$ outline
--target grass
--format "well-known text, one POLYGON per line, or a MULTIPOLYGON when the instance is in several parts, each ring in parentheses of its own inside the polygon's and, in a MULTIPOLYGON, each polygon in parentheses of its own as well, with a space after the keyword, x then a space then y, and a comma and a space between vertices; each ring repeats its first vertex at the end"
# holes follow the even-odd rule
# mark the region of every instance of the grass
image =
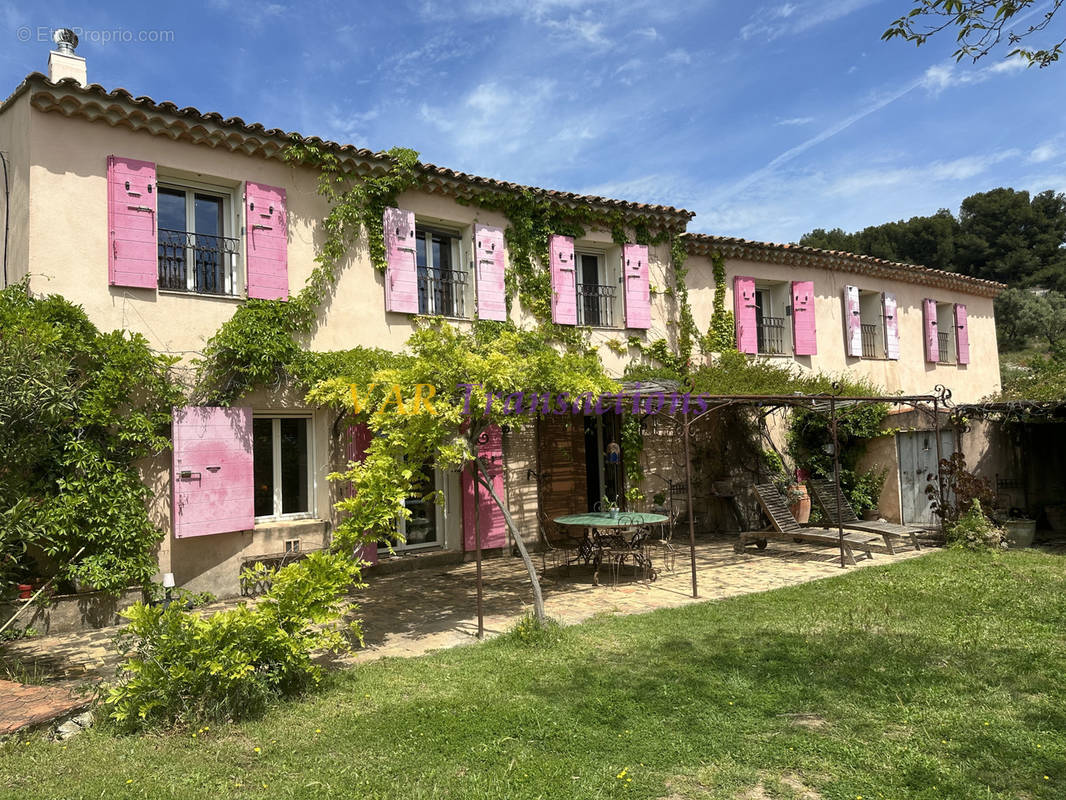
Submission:
POLYGON ((386 660, 335 674, 322 694, 277 708, 254 722, 157 736, 119 737, 95 729, 63 743, 13 741, 0 746, 0 797, 55 798, 464 798, 865 798, 1062 798, 1066 793, 1066 574, 1061 557, 1031 551, 992 556, 946 551, 890 566, 852 572, 832 579, 745 597, 625 618, 598 619, 539 638, 535 647, 514 636, 411 660, 386 660))

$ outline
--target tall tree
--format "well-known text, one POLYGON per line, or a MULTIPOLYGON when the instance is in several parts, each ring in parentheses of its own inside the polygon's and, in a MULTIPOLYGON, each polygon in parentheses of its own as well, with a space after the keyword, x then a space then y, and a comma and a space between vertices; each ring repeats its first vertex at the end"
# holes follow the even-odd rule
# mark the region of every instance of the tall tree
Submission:
POLYGON ((800 238, 799 244, 828 249, 842 250, 926 266, 1017 285, 1066 290, 1066 195, 1049 190, 1032 197, 1027 192, 1003 187, 968 196, 963 202, 957 219, 945 208, 930 216, 871 226, 852 234, 839 229, 816 229, 800 238))
POLYGON ((882 35, 883 40, 900 38, 920 46, 930 38, 949 30, 955 33, 958 47, 953 54, 957 61, 967 57, 976 62, 1005 40, 1010 48, 1007 58, 1019 58, 1031 65, 1045 67, 1058 60, 1066 40, 1053 31, 1052 23, 1064 0, 1037 3, 1037 0, 914 0, 910 11, 897 19, 882 35), (1042 41, 1040 47, 1027 46, 1034 34, 1042 41))

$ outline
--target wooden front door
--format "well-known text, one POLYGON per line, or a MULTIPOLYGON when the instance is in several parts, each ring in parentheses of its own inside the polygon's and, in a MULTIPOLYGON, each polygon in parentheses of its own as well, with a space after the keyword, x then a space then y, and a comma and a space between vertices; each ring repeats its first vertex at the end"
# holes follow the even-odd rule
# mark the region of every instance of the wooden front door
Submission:
MULTIPOLYGON (((898 433, 898 452, 900 479, 902 522, 906 524, 935 526, 937 522, 927 490, 931 483, 935 486, 937 467, 936 439, 933 430, 898 433)), ((954 436, 952 430, 941 431, 941 456, 947 460, 954 452, 954 436)))
POLYGON ((541 418, 538 422, 538 473, 539 477, 538 494, 539 506, 542 516, 551 519, 561 516, 588 511, 584 417, 577 415, 566 414, 541 418))

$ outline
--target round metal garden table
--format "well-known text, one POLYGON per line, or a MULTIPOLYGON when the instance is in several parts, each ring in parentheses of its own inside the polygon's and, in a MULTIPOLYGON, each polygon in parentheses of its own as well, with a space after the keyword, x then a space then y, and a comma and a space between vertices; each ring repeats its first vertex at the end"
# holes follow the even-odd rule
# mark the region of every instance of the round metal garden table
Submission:
MULTIPOLYGON (((578 553, 578 558, 584 560, 586 564, 592 561, 595 567, 593 579, 595 585, 598 585, 599 568, 606 545, 603 536, 597 532, 602 530, 611 532, 612 536, 606 537, 612 540, 625 541, 618 531, 630 528, 638 528, 658 524, 665 524, 669 519, 666 515, 642 512, 620 512, 616 514, 609 512, 589 512, 563 516, 553 519, 556 524, 568 527, 576 527, 584 529, 585 533, 583 541, 578 553)), ((646 559, 648 567, 654 575, 650 560, 641 553, 640 558, 646 559)))

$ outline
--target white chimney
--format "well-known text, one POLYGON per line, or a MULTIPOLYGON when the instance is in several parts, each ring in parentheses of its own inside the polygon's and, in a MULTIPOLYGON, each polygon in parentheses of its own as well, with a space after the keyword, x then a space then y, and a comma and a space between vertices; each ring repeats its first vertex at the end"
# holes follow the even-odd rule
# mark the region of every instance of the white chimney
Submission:
POLYGON ((82 86, 86 86, 87 78, 86 60, 81 57, 74 55, 79 39, 72 29, 57 29, 52 36, 58 50, 50 51, 48 65, 49 79, 54 82, 67 78, 72 78, 82 86))

